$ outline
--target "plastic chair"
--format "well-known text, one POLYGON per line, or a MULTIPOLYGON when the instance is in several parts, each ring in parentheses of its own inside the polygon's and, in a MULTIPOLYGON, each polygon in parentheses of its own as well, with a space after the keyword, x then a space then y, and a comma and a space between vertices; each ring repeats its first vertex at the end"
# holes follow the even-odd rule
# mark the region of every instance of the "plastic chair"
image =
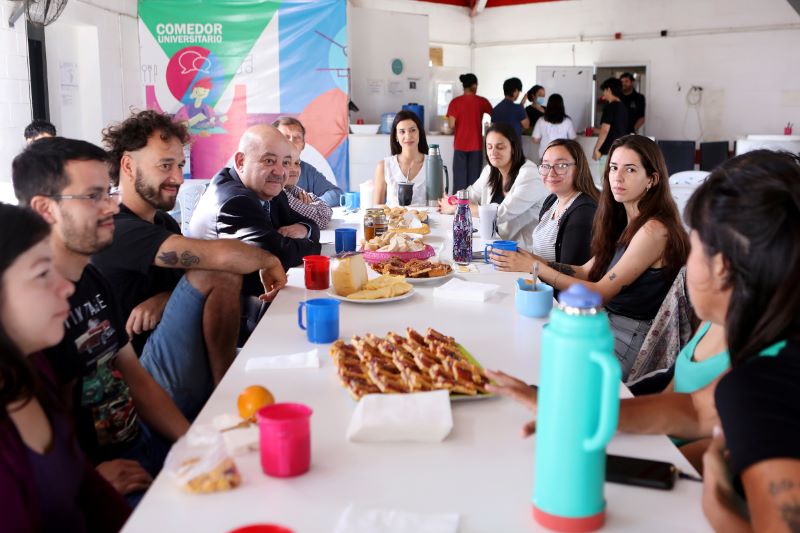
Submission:
POLYGON ((700 143, 700 170, 706 171, 710 171, 725 161, 729 158, 729 150, 728 141, 721 141, 717 142, 706 142, 700 143))
POLYGON ((696 188, 705 181, 710 173, 707 171, 693 171, 688 171, 680 172, 671 176, 669 180, 670 191, 681 215, 688 200, 696 188))
POLYGON ((671 175, 683 171, 694 170, 695 152, 695 141, 679 141, 659 140, 657 143, 664 156, 668 171, 671 175))
POLYGON ((180 188, 178 194, 175 208, 168 213, 181 225, 181 230, 184 235, 188 234, 189 224, 193 212, 210 181, 209 179, 187 179, 180 188))

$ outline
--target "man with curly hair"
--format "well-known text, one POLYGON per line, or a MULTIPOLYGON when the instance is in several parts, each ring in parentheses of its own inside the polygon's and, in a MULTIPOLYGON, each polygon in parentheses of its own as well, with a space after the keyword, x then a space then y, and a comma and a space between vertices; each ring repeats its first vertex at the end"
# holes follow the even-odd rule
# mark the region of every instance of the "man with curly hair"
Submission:
POLYGON ((209 241, 183 237, 178 224, 165 212, 174 207, 179 188, 183 182, 182 169, 184 163, 183 146, 190 139, 185 125, 173 121, 168 115, 149 110, 134 114, 120 124, 109 127, 104 132, 104 141, 110 152, 110 173, 122 196, 119 213, 114 217, 116 228, 113 245, 94 256, 92 261, 111 282, 127 322, 127 329, 144 366, 165 389, 190 421, 197 414, 235 357, 240 320, 240 298, 242 275, 259 271, 264 293, 261 298, 269 301, 286 282, 285 272, 277 258, 268 252, 232 239, 209 241))

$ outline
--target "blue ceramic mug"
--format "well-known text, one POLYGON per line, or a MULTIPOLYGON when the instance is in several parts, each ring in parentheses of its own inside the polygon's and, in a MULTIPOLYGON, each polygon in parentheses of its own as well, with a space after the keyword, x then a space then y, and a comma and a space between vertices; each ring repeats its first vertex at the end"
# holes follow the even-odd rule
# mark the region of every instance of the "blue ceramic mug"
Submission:
POLYGON ((495 249, 507 251, 517 251, 517 241, 499 240, 498 240, 486 245, 484 249, 484 263, 490 263, 489 257, 490 257, 491 250, 495 249))
POLYGON ((335 231, 335 252, 338 254, 342 252, 352 252, 356 250, 357 236, 357 230, 353 228, 337 228, 335 231))
POLYGON ((547 317, 553 305, 553 288, 541 282, 537 282, 534 291, 534 285, 523 278, 518 278, 515 290, 515 306, 518 313, 524 316, 538 318, 547 317))
POLYGON ((348 210, 354 210, 360 207, 360 192, 345 192, 340 198, 340 206, 344 207, 348 210))
POLYGON ((331 298, 322 298, 305 301, 300 301, 298 307, 298 324, 301 329, 307 332, 308 342, 324 344, 333 342, 339 338, 339 301, 331 298), (304 326, 303 317, 303 311, 305 307, 306 323, 304 326))

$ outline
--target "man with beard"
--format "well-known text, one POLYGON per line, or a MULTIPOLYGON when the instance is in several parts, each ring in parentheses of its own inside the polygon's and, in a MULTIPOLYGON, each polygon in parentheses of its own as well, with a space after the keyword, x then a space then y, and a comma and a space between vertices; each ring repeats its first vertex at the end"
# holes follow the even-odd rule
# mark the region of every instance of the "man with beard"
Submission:
POLYGON ((273 255, 234 240, 207 241, 187 238, 181 235, 179 226, 165 211, 174 207, 179 187, 183 183, 182 170, 184 163, 183 146, 190 139, 185 126, 175 122, 167 115, 153 111, 143 111, 104 131, 104 141, 110 151, 110 175, 119 186, 122 197, 119 213, 115 216, 116 230, 113 245, 94 256, 92 261, 110 281, 121 304, 123 314, 128 317, 127 329, 144 366, 165 389, 190 421, 197 414, 235 357, 239 327, 242 274, 260 272, 260 297, 269 301, 286 282, 285 273, 273 255))
POLYGON ((79 443, 100 473, 131 503, 135 503, 160 469, 169 444, 188 430, 188 422, 165 392, 141 365, 125 331, 125 323, 109 284, 97 269, 89 263, 90 255, 110 246, 114 233, 114 216, 118 211, 115 194, 111 193, 106 151, 87 142, 63 138, 48 138, 33 143, 14 159, 12 167, 13 182, 20 204, 30 207, 53 226, 50 242, 53 249, 54 267, 66 278, 75 284, 75 290, 69 299, 70 312, 65 322, 65 336, 58 345, 45 351, 60 381, 66 385, 79 443))
MULTIPOLYGON (((248 128, 241 137, 232 168, 224 168, 214 177, 198 203, 191 220, 189 232, 192 236, 206 239, 233 238, 262 248, 276 255, 286 269, 300 265, 304 256, 320 253, 319 227, 312 219, 291 209, 287 196, 283 189, 286 182, 286 172, 290 165, 293 146, 275 127, 265 124, 261 124, 248 128)), ((244 290, 245 294, 252 294, 251 282, 246 277, 244 290)))

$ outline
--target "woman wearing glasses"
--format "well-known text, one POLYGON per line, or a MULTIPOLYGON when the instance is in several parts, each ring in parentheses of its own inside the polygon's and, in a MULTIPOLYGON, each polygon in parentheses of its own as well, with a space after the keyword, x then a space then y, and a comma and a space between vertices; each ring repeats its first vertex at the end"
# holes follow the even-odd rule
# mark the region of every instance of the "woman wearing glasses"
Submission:
POLYGON ((539 214, 539 222, 533 231, 533 253, 521 249, 506 255, 500 266, 505 270, 530 272, 537 257, 547 261, 569 264, 583 264, 591 258, 592 225, 600 195, 593 182, 588 162, 579 144, 575 140, 559 139, 552 142, 546 147, 541 164, 538 168, 540 177, 544 185, 551 194, 545 199, 539 214))
MULTIPOLYGON (((640 135, 628 135, 618 139, 611 146, 603 177, 604 183, 594 223, 591 247, 592 258, 582 264, 570 264, 547 260, 537 255, 532 258, 539 266, 541 279, 557 290, 563 290, 575 283, 579 283, 602 296, 615 338, 615 353, 621 363, 623 378, 627 377, 653 319, 681 267, 685 264, 689 249, 688 237, 681 223, 676 205, 670 194, 667 171, 663 156, 654 141, 640 135)), ((515 270, 509 255, 498 250, 493 252, 493 261, 500 270, 515 270)))
MULTIPOLYGON (((518 241, 519 245, 531 249, 533 230, 538 222, 537 216, 547 195, 547 191, 539 178, 536 165, 525 158, 519 138, 512 127, 505 123, 496 123, 488 130, 485 139, 486 157, 489 163, 482 171, 477 181, 468 188, 471 209, 473 216, 477 216, 477 205, 499 204, 496 221, 497 233, 501 239, 518 241)), ((455 207, 446 198, 439 201, 439 211, 446 214, 454 213, 455 207)))

